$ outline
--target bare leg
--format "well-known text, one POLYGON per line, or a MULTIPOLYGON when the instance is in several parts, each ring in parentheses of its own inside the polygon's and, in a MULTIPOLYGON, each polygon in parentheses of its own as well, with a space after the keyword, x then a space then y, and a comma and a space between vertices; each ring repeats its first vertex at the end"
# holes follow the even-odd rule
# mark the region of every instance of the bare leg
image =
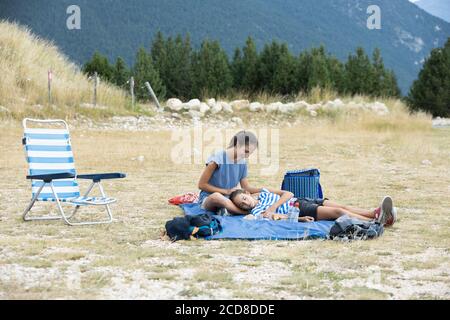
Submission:
POLYGON ((320 206, 317 210, 317 220, 335 220, 340 217, 344 215, 347 215, 351 217, 366 221, 369 221, 373 219, 371 218, 357 214, 341 208, 329 207, 324 206, 320 206))
POLYGON ((353 213, 369 218, 375 218, 375 216, 374 211, 363 209, 348 206, 342 205, 332 201, 326 200, 325 199, 324 204, 325 207, 340 208, 350 212, 353 213))
POLYGON ((202 207, 207 210, 210 211, 216 211, 221 208, 226 208, 230 213, 239 214, 248 214, 248 212, 246 212, 238 208, 232 201, 221 194, 216 192, 208 196, 203 202, 203 203, 202 207))

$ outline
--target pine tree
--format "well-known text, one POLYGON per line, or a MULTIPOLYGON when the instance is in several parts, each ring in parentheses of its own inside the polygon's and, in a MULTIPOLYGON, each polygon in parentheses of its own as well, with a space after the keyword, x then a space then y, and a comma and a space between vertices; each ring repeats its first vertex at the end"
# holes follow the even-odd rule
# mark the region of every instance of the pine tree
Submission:
POLYGON ((90 61, 89 61, 83 66, 82 71, 86 74, 90 76, 92 76, 96 71, 100 78, 104 80, 111 81, 113 76, 113 67, 110 65, 108 60, 106 56, 101 55, 98 51, 96 51, 90 61))
POLYGON ((147 53, 144 48, 140 48, 138 51, 135 64, 133 69, 133 73, 135 78, 135 93, 137 98, 143 100, 148 100, 149 94, 145 86, 145 82, 149 82, 158 98, 161 99, 165 98, 166 89, 161 80, 158 73, 154 67, 151 55, 147 53))
POLYGON ((233 88, 237 89, 238 90, 242 89, 243 71, 244 67, 242 59, 242 54, 240 48, 236 48, 234 52, 233 59, 231 65, 231 70, 233 78, 233 88))
POLYGON ((130 74, 129 70, 128 70, 124 60, 120 57, 118 57, 115 64, 113 72, 112 81, 114 84, 120 87, 125 87, 126 83, 129 79, 130 74))
POLYGON ((371 94, 372 90, 372 82, 373 68, 371 62, 369 58, 366 54, 363 48, 359 47, 356 51, 356 55, 349 55, 348 60, 345 66, 345 86, 346 92, 352 94, 371 94))
POLYGON ((242 51, 243 51, 242 64, 242 89, 248 91, 254 91, 259 88, 258 77, 258 61, 259 59, 257 50, 256 45, 254 41, 251 37, 247 37, 246 44, 242 51))
POLYGON ((228 60, 228 57, 217 41, 212 41, 204 40, 200 49, 195 56, 195 64, 194 68, 195 72, 195 86, 194 91, 197 97, 206 97, 206 95, 215 97, 227 94, 231 88, 233 79, 228 60))
POLYGON ((419 74, 418 78, 413 84, 410 90, 407 100, 409 105, 412 110, 423 110, 429 112, 434 116, 446 117, 450 117, 450 37, 443 48, 439 48, 433 49, 430 56, 425 62, 422 69, 419 74))
POLYGON ((282 44, 280 48, 280 54, 273 78, 273 92, 284 95, 291 94, 298 91, 298 81, 296 77, 297 62, 290 52, 286 44, 282 44))
POLYGON ((311 51, 311 62, 309 67, 311 68, 309 73, 308 86, 308 91, 316 87, 325 88, 332 88, 332 81, 329 68, 328 61, 325 50, 326 49, 322 46, 318 48, 313 48, 311 51))
POLYGON ((263 49, 259 57, 258 66, 258 88, 262 91, 273 93, 274 89, 274 78, 279 62, 281 55, 281 46, 277 41, 273 41, 270 45, 266 44, 263 49))

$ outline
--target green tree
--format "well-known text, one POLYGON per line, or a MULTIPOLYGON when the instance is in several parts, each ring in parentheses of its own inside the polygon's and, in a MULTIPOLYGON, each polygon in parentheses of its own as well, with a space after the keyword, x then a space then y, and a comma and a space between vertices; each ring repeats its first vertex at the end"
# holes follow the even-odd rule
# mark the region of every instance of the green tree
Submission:
POLYGON ((231 65, 231 69, 233 80, 233 87, 236 89, 242 89, 242 82, 244 65, 242 59, 242 54, 240 48, 236 48, 234 52, 233 59, 231 65))
POLYGON ((195 78, 195 86, 193 91, 195 92, 197 97, 201 97, 208 95, 216 97, 218 96, 227 94, 231 88, 233 79, 228 60, 228 57, 217 41, 212 41, 204 40, 200 49, 195 55, 195 62, 194 66, 195 78))
POLYGON ((359 47, 356 51, 356 55, 349 55, 348 60, 345 66, 345 89, 347 93, 353 94, 371 94, 372 90, 372 82, 373 68, 370 60, 363 48, 359 47))
POLYGON ((439 48, 433 49, 430 56, 425 62, 422 69, 419 74, 418 79, 413 84, 410 90, 407 100, 409 105, 412 110, 423 110, 429 112, 434 116, 446 117, 450 116, 450 37, 443 48, 439 48))
POLYGON ((82 71, 86 74, 90 76, 92 76, 96 71, 100 77, 105 80, 110 81, 112 80, 113 74, 113 67, 110 65, 108 60, 106 56, 101 55, 98 51, 96 51, 90 61, 89 61, 83 66, 82 71))
POLYGON ((297 61, 293 55, 289 51, 287 44, 282 44, 280 48, 280 54, 278 62, 276 66, 274 75, 273 76, 273 86, 272 90, 276 93, 284 95, 291 94, 298 91, 298 81, 296 77, 297 61))
POLYGON ((126 82, 128 81, 130 76, 130 72, 127 67, 124 60, 120 57, 118 57, 114 66, 112 78, 112 82, 116 85, 120 87, 124 87, 126 86, 126 82))
POLYGON ((149 94, 145 86, 145 82, 149 82, 158 98, 163 99, 166 93, 166 89, 159 76, 159 74, 153 65, 152 57, 144 48, 140 48, 137 53, 136 60, 133 70, 133 74, 135 79, 135 93, 137 98, 142 100, 146 100, 149 98, 149 94))
POLYGON ((259 88, 258 77, 258 62, 259 58, 255 42, 251 37, 248 37, 245 45, 242 51, 243 52, 242 63, 242 89, 249 91, 254 91, 259 88))
POLYGON ((261 91, 272 92, 274 91, 274 77, 277 71, 277 70, 282 52, 281 45, 277 41, 273 41, 270 45, 268 44, 265 45, 259 57, 258 64, 258 87, 261 91))
POLYGON ((318 48, 313 48, 311 51, 311 61, 309 66, 311 69, 309 73, 308 86, 308 91, 316 87, 325 88, 331 88, 333 84, 332 85, 332 81, 328 63, 328 59, 326 53, 325 48, 322 46, 318 48))

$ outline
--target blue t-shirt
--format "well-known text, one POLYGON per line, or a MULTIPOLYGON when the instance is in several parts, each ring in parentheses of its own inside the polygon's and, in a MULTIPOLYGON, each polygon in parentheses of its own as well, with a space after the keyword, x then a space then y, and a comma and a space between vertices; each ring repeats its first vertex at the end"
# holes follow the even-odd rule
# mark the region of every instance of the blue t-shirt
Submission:
MULTIPOLYGON (((212 155, 207 159, 206 164, 207 165, 211 162, 215 162, 218 166, 212 175, 208 183, 216 187, 224 189, 230 189, 236 187, 242 179, 247 177, 247 163, 245 159, 240 160, 239 162, 235 162, 226 155, 225 149, 212 155)), ((202 203, 204 199, 212 193, 201 190, 198 203, 202 203)))

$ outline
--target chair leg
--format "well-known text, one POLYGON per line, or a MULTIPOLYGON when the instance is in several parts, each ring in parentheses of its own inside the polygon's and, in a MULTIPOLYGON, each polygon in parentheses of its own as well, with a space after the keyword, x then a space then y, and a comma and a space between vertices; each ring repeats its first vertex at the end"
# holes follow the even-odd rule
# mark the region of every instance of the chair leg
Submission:
MULTIPOLYGON (((113 220, 112 213, 110 208, 108 204, 105 205, 108 216, 108 220, 98 221, 92 221, 74 222, 70 222, 68 219, 72 218, 76 213, 80 207, 81 206, 77 205, 70 216, 66 219, 64 219, 66 223, 72 226, 90 225, 111 223, 113 220)), ((95 185, 96 184, 98 184, 101 193, 103 197, 107 197, 106 196, 100 182, 93 182, 88 189, 84 196, 85 197, 87 197, 95 185)))
POLYGON ((29 221, 48 220, 58 220, 62 218, 58 216, 49 216, 31 217, 27 217, 28 213, 30 212, 36 201, 39 195, 42 191, 42 190, 47 183, 44 182, 38 190, 38 191, 32 199, 30 203, 23 213, 22 217, 24 221, 29 221))

